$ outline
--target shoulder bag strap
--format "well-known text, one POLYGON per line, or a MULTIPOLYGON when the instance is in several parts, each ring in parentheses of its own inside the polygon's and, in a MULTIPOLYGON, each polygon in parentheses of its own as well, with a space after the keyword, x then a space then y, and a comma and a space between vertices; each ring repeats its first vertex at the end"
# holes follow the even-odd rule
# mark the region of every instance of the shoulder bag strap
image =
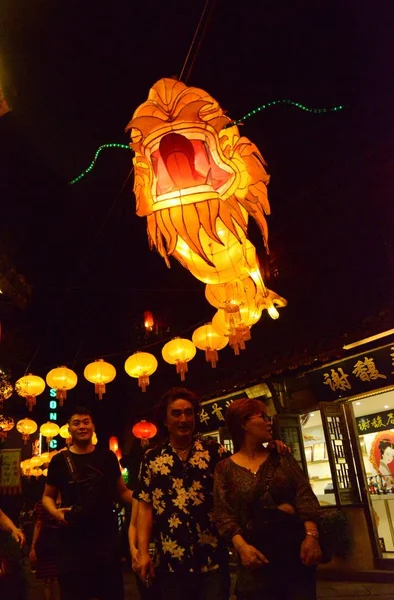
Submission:
POLYGON ((66 462, 67 467, 72 479, 73 483, 77 483, 79 478, 78 479, 78 474, 73 460, 72 455, 69 449, 68 449, 64 451, 64 458, 66 462))

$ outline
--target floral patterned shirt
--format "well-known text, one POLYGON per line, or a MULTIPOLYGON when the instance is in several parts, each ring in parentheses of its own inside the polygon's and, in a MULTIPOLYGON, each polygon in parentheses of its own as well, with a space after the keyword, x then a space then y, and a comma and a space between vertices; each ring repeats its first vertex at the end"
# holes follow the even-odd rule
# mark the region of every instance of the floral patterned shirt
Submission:
POLYGON ((154 539, 159 558, 159 567, 166 572, 180 573, 208 571, 218 567, 224 554, 213 520, 213 474, 218 461, 230 455, 223 446, 212 440, 195 437, 187 460, 184 464, 168 441, 147 452, 141 466, 138 493, 138 499, 148 503, 152 503, 154 520, 154 539))

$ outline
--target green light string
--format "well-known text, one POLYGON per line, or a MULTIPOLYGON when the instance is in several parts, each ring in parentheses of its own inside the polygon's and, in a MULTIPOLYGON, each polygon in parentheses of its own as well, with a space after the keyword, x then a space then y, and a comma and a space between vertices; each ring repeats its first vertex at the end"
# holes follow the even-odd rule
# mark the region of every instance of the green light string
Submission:
MULTIPOLYGON (((276 100, 266 103, 247 113, 243 117, 228 124, 223 128, 225 129, 231 127, 243 122, 250 117, 270 107, 281 104, 285 104, 296 107, 308 113, 318 114, 341 111, 345 107, 342 105, 335 106, 331 108, 312 108, 291 100, 285 99, 280 100, 276 100)), ((129 145, 118 143, 108 143, 100 146, 96 152, 94 158, 88 168, 82 172, 68 183, 70 185, 74 185, 83 179, 94 167, 100 153, 103 149, 110 148, 118 148, 131 150, 129 145)))
POLYGON ((108 143, 100 146, 97 150, 95 154, 94 158, 88 168, 81 173, 72 180, 68 182, 70 186, 77 183, 89 173, 94 167, 99 155, 103 149, 110 148, 120 148, 124 149, 131 150, 130 146, 125 144, 117 143, 108 143))
POLYGON ((224 128, 228 128, 236 125, 244 121, 250 117, 260 112, 265 109, 269 108, 276 105, 283 104, 294 106, 309 113, 318 114, 333 112, 343 110, 344 106, 342 105, 335 106, 331 108, 315 108, 309 107, 297 102, 291 100, 285 99, 276 100, 266 103, 244 115, 243 117, 228 124, 224 128))

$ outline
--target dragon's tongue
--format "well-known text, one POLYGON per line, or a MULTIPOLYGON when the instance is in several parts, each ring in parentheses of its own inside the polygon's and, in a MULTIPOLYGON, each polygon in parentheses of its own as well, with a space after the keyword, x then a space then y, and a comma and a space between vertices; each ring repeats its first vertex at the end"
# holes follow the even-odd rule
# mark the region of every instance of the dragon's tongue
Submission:
POLYGON ((195 153, 192 142, 182 135, 175 133, 170 133, 163 137, 160 142, 159 151, 168 173, 177 188, 185 188, 200 184, 203 179, 196 171, 194 165, 195 157, 195 153))

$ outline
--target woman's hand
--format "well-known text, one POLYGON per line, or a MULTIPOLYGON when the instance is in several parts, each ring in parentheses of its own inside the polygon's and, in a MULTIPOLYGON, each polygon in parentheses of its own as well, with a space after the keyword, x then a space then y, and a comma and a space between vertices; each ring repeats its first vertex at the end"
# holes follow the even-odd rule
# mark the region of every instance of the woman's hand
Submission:
POLYGON ((253 569, 260 568, 265 564, 269 562, 265 556, 258 549, 251 545, 245 543, 237 549, 238 550, 243 566, 249 569, 253 569))
POLYGON ((32 547, 29 554, 29 558, 30 562, 34 564, 35 563, 37 562, 37 557, 35 548, 32 547))
POLYGON ((308 567, 317 565, 321 562, 322 558, 322 553, 318 539, 317 539, 310 535, 306 535, 301 545, 301 550, 300 557, 303 564, 308 567))

